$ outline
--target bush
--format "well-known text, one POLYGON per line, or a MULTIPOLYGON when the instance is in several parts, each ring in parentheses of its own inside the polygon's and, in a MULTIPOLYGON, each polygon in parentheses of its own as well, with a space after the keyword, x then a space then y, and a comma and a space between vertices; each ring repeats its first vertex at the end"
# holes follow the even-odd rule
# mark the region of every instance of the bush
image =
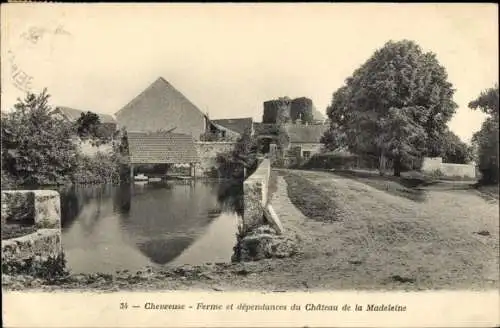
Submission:
POLYGON ((222 177, 238 180, 241 180, 251 175, 256 169, 259 163, 258 156, 258 141, 248 133, 244 133, 238 140, 234 148, 231 152, 218 154, 216 158, 217 165, 217 169, 222 177), (246 177, 244 174, 246 168, 246 177))
POLYGON ((24 100, 19 99, 11 112, 2 115, 2 168, 18 185, 37 185, 60 184, 66 183, 76 164, 77 146, 73 141, 74 131, 71 124, 51 115, 51 108, 48 104, 49 95, 44 91, 39 95, 28 93, 24 100))
POLYGON ((329 169, 351 169, 355 167, 357 162, 357 156, 349 154, 328 152, 326 153, 316 154, 311 157, 310 160, 303 165, 304 168, 329 169))
POLYGON ((436 169, 431 172, 430 172, 429 176, 432 178, 437 178, 435 179, 441 178, 445 175, 444 174, 440 169, 436 169))
POLYGON ((72 182, 76 183, 85 184, 112 183, 118 183, 120 180, 120 166, 114 156, 101 153, 98 152, 94 157, 83 155, 79 156, 75 170, 72 176, 72 182))

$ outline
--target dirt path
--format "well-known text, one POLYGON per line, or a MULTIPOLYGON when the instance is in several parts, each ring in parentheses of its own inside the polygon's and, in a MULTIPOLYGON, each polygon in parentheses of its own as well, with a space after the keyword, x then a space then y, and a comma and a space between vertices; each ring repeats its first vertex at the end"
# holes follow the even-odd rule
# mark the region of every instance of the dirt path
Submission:
MULTIPOLYGON (((396 288, 404 285, 411 289, 446 288, 483 288, 496 287, 498 280, 499 231, 498 226, 498 202, 488 202, 471 191, 427 191, 425 202, 417 202, 383 192, 356 181, 323 172, 315 172, 293 171, 294 174, 313 182, 322 192, 332 195, 336 205, 339 209, 339 221, 323 226, 322 232, 317 231, 310 236, 316 235, 319 248, 330 249, 333 255, 323 258, 333 269, 324 273, 324 279, 327 286, 336 286, 335 277, 344 282, 343 286, 349 285, 370 288, 370 285, 389 288, 396 288), (486 231, 490 234, 486 236, 477 233, 486 231)), ((313 231, 318 230, 311 226, 309 230, 313 231)))

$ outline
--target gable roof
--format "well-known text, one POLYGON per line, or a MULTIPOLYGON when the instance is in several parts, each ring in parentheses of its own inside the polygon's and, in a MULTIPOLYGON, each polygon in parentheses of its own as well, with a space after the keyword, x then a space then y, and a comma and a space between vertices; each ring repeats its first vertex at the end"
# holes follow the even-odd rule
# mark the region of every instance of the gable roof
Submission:
POLYGON ((176 127, 179 133, 186 133, 198 138, 199 130, 203 130, 202 122, 207 116, 186 97, 172 85, 161 76, 121 109, 115 113, 118 122, 121 126, 125 126, 135 131, 156 131, 162 129, 168 129, 176 127))
POLYGON ((297 124, 289 124, 285 126, 290 139, 290 143, 320 143, 321 137, 328 128, 328 125, 324 124, 311 124, 307 125, 297 124))
MULTIPOLYGON (((72 122, 73 122, 77 121, 79 117, 80 118, 82 113, 85 113, 89 111, 86 111, 72 108, 63 106, 57 106, 54 111, 60 111, 66 118, 72 122)), ((92 111, 91 112, 96 114, 99 116, 100 122, 101 123, 116 123, 115 119, 111 115, 99 113, 92 111)))
POLYGON ((199 161, 199 157, 192 137, 185 134, 159 132, 155 133, 138 132, 127 132, 130 160, 131 164, 176 164, 193 163, 199 161))
POLYGON ((220 119, 216 119, 211 121, 216 124, 224 127, 237 133, 242 134, 247 130, 251 131, 253 123, 253 120, 250 116, 249 118, 242 118, 220 119))

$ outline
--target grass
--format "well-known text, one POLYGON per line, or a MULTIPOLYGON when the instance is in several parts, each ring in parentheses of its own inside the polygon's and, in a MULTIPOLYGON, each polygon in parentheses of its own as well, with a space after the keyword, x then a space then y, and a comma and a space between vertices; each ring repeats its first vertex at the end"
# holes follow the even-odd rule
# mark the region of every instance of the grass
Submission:
POLYGON ((327 195, 319 188, 308 180, 298 175, 286 173, 284 177, 287 183, 287 189, 288 195, 292 203, 307 217, 316 221, 330 222, 339 220, 335 210, 336 206, 333 202, 332 198, 327 195))
POLYGON ((498 184, 496 185, 476 185, 476 188, 483 198, 490 200, 499 199, 499 186, 498 184))
POLYGON ((335 170, 334 174, 355 180, 366 184, 374 188, 388 193, 397 196, 403 197, 415 201, 421 202, 425 200, 425 192, 419 188, 433 183, 432 181, 419 177, 398 177, 385 175, 381 177, 377 172, 346 170, 335 170))

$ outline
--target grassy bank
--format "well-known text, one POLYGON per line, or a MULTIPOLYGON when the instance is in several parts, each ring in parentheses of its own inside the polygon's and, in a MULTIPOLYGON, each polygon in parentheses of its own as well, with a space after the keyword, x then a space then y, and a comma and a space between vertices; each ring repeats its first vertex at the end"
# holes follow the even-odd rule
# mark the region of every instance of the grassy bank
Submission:
POLYGON ((287 183, 287 189, 288 195, 291 201, 304 215, 313 220, 325 222, 330 222, 338 220, 338 216, 336 212, 336 208, 334 200, 331 195, 327 195, 316 185, 312 183, 308 180, 298 175, 291 173, 284 173, 284 177, 287 183))
POLYGON ((486 199, 491 200, 498 200, 499 198, 499 185, 476 185, 476 188, 479 193, 486 199))
POLYGON ((415 201, 421 202, 425 200, 425 193, 419 188, 433 183, 422 178, 402 177, 398 177, 386 175, 382 176, 377 172, 348 170, 335 170, 334 174, 361 182, 381 191, 383 191, 393 195, 406 198, 415 201))

